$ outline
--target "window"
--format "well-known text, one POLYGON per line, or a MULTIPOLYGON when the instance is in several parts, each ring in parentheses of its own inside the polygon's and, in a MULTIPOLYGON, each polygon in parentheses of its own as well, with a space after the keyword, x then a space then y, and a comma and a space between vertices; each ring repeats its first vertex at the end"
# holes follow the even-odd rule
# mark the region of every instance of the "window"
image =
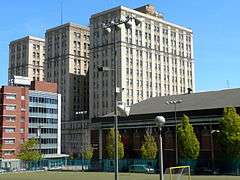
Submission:
POLYGON ((9 94, 5 96, 7 100, 8 99, 16 99, 16 95, 11 95, 9 94))
POLYGON ((16 118, 14 117, 6 117, 6 120, 10 122, 14 122, 16 118))
POLYGON ((4 131, 8 133, 10 133, 15 132, 15 128, 4 128, 4 131))
POLYGON ((15 151, 13 150, 4 150, 3 153, 5 155, 10 155, 14 154, 15 151))
POLYGON ((4 144, 14 144, 15 143, 15 139, 5 139, 4 142, 4 144))
POLYGON ((25 96, 21 96, 21 100, 25 100, 25 96))
POLYGON ((15 110, 16 109, 16 105, 6 105, 6 110, 15 110))

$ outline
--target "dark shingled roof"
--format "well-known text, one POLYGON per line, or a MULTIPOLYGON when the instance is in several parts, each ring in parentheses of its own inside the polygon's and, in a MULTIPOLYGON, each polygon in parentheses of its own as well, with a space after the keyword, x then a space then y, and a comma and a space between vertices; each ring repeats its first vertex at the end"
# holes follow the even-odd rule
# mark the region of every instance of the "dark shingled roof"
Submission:
POLYGON ((132 106, 130 111, 130 115, 144 114, 159 113, 170 112, 174 111, 174 104, 168 104, 165 102, 172 100, 182 100, 182 103, 178 104, 177 105, 177 111, 201 110, 208 109, 212 109, 223 108, 229 106, 240 107, 240 88, 235 88, 237 89, 229 89, 217 91, 213 91, 203 92, 188 94, 177 95, 167 96, 153 97, 133 105, 132 106))

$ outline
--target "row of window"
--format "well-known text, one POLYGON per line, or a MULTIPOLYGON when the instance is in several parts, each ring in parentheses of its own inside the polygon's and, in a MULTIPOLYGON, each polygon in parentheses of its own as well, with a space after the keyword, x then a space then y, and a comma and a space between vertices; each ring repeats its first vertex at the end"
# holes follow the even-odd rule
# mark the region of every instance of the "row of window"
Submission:
POLYGON ((30 107, 29 109, 30 113, 36 113, 51 114, 57 114, 58 112, 58 110, 57 109, 49 108, 35 107, 30 107))
POLYGON ((53 149, 41 149, 41 153, 44 154, 56 154, 57 153, 57 149, 55 148, 53 149))
POLYGON ((42 138, 41 140, 41 144, 57 144, 57 138, 42 138))
POLYGON ((29 123, 33 123, 44 124, 57 124, 58 123, 58 119, 50 118, 42 118, 30 117, 29 119, 29 123))
MULTIPOLYGON (((41 134, 57 134, 57 129, 51 128, 41 128, 41 134)), ((37 129, 39 128, 29 128, 29 133, 32 134, 37 134, 39 130, 37 129)))
MULTIPOLYGON (((41 153, 44 154, 56 154, 57 153, 57 149, 41 149, 41 153)), ((3 153, 3 155, 14 155, 15 154, 15 150, 4 150, 3 153)))
POLYGON ((56 99, 49 98, 37 97, 30 96, 30 102, 43 103, 54 104, 58 104, 58 100, 56 99))

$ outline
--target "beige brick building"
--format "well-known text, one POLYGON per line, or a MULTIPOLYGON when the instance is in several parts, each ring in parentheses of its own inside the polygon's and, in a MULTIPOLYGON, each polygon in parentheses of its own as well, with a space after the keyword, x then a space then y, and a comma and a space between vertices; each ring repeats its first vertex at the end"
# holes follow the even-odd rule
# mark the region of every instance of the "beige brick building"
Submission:
POLYGON ((45 40, 43 39, 31 36, 26 36, 26 37, 12 41, 9 45, 9 63, 8 76, 8 80, 12 79, 14 75, 21 76, 29 77, 30 79, 35 80, 42 81, 44 78, 44 74, 43 67, 45 56, 45 40))
POLYGON ((152 5, 147 5, 136 9, 132 9, 121 6, 92 15, 90 20, 91 48, 91 59, 89 67, 89 97, 90 117, 101 116, 113 111, 114 103, 114 72, 98 72, 97 67, 102 66, 114 67, 113 54, 113 32, 107 33, 103 30, 102 25, 121 19, 126 19, 127 15, 141 20, 141 23, 137 27, 134 22, 130 20, 131 26, 128 30, 123 24, 116 33, 116 53, 118 65, 118 86, 122 90, 118 95, 118 100, 127 106, 131 105, 151 97, 186 93, 188 87, 195 91, 194 63, 193 46, 193 35, 191 29, 172 23, 164 19, 163 15, 157 12, 152 5))
POLYGON ((75 154, 79 154, 80 150, 89 142, 87 134, 88 112, 88 75, 89 53, 89 31, 88 27, 84 27, 73 23, 68 23, 47 30, 45 35, 46 45, 45 75, 46 81, 58 83, 58 91, 62 96, 62 150, 64 153, 75 154))

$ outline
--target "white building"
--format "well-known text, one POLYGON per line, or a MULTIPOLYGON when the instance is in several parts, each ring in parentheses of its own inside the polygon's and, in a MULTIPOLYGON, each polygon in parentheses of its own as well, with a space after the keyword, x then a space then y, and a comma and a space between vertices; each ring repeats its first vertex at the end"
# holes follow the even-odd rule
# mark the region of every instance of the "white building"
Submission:
POLYGON ((122 90, 118 95, 118 100, 128 106, 151 97, 186 93, 188 87, 195 91, 194 65, 193 46, 193 39, 192 30, 166 21, 160 13, 156 12, 152 5, 147 5, 136 9, 132 9, 121 6, 92 15, 90 20, 91 48, 91 59, 89 67, 89 91, 90 117, 101 116, 113 111, 114 103, 114 72, 98 72, 97 66, 107 66, 114 69, 113 52, 113 32, 107 34, 101 26, 115 20, 126 18, 128 16, 140 19, 142 23, 137 26, 133 22, 129 29, 122 25, 116 33, 116 47, 118 67, 118 86, 122 90))
POLYGON ((28 77, 32 80, 34 81, 35 80, 40 81, 44 80, 44 74, 43 67, 45 56, 45 40, 41 38, 30 36, 26 36, 26 37, 12 41, 10 42, 9 47, 9 60, 8 79, 13 79, 14 75, 19 76, 23 76, 28 77))

